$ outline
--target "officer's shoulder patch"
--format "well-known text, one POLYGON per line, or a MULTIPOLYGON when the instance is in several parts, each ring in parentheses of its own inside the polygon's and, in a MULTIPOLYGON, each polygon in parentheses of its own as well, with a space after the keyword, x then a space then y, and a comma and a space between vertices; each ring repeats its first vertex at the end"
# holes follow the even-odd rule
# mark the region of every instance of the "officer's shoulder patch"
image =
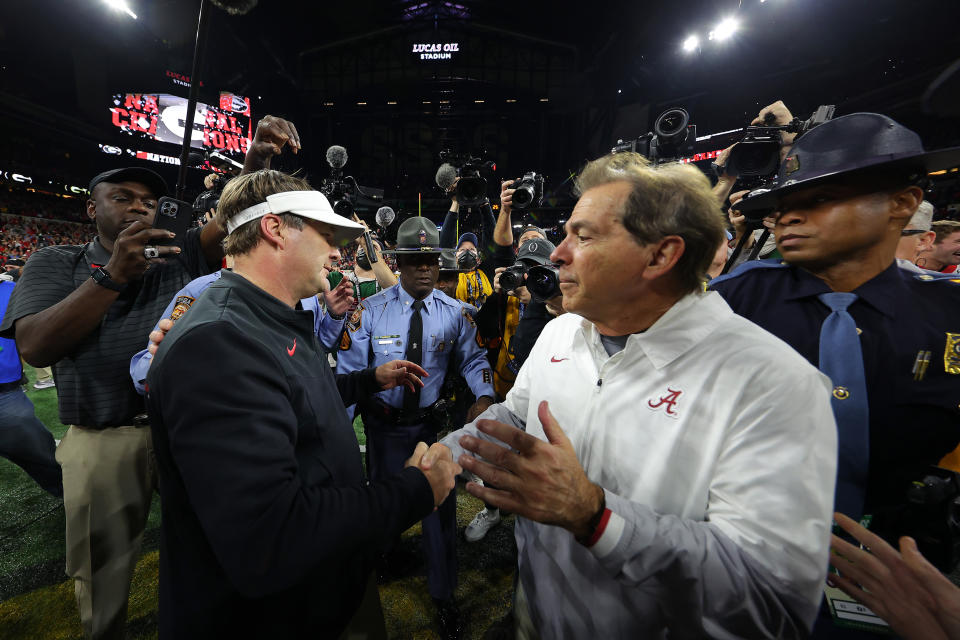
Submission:
POLYGON ((352 339, 349 332, 344 331, 342 335, 339 347, 339 349, 345 351, 349 350, 352 344, 352 339))
POLYGON ((365 310, 364 302, 360 302, 347 321, 347 326, 349 330, 355 332, 362 326, 363 311, 365 310))
POLYGON ((176 298, 175 304, 169 318, 175 322, 186 312, 195 301, 194 297, 183 295, 176 298))
POLYGON ((461 309, 461 313, 463 316, 469 323, 472 327, 476 328, 476 323, 474 319, 474 315, 477 311, 477 308, 471 305, 464 303, 461 309))
POLYGON ((786 262, 778 259, 763 259, 761 260, 752 260, 737 266, 734 270, 727 274, 719 276, 709 281, 707 286, 711 287, 715 285, 741 276, 747 273, 762 269, 783 269, 789 266, 786 262))

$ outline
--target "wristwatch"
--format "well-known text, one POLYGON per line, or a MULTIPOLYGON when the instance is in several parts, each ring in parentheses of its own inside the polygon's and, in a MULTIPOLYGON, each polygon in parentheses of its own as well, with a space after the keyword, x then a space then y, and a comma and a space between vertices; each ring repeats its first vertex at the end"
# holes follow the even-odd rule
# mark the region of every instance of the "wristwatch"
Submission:
POLYGON ((126 285, 122 285, 112 280, 110 274, 105 268, 101 266, 92 271, 91 277, 97 284, 113 291, 122 292, 126 285))

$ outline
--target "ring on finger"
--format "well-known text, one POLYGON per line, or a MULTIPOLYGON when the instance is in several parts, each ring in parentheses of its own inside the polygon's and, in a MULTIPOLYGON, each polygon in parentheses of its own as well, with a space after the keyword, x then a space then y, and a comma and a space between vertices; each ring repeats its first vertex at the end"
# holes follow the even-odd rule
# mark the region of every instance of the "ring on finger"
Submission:
POLYGON ((144 254, 145 258, 149 259, 158 258, 160 254, 158 248, 154 246, 146 246, 144 249, 144 254))

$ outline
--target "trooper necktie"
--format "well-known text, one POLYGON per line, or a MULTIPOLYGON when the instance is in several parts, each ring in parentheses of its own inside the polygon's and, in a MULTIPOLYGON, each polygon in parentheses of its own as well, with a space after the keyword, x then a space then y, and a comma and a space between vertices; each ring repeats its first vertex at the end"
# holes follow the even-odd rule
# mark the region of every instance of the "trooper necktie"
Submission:
MULTIPOLYGON (((406 359, 418 365, 422 365, 422 336, 423 332, 422 319, 420 311, 424 304, 422 300, 417 300, 412 304, 413 312, 411 316, 407 340, 406 359)), ((416 412, 419 408, 420 390, 412 391, 405 386, 403 405, 404 411, 416 412)))
POLYGON ((821 326, 819 349, 819 369, 831 379, 834 388, 831 401, 838 428, 838 446, 839 452, 837 486, 835 496, 835 509, 855 519, 863 515, 869 460, 869 409, 861 345, 855 321, 846 309, 859 297, 855 293, 834 292, 819 294, 818 298, 832 310, 821 326))

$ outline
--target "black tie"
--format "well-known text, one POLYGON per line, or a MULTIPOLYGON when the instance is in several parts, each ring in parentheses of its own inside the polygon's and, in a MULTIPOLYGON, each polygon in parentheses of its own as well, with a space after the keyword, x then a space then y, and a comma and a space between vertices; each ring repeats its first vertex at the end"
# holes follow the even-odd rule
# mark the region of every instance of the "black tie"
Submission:
MULTIPOLYGON (((413 312, 411 316, 407 340, 406 359, 418 365, 422 365, 422 340, 423 328, 420 310, 423 306, 423 301, 417 299, 413 304, 413 312)), ((410 389, 405 387, 403 407, 404 411, 409 411, 416 412, 419 408, 419 402, 420 398, 419 391, 410 391, 410 389)))

